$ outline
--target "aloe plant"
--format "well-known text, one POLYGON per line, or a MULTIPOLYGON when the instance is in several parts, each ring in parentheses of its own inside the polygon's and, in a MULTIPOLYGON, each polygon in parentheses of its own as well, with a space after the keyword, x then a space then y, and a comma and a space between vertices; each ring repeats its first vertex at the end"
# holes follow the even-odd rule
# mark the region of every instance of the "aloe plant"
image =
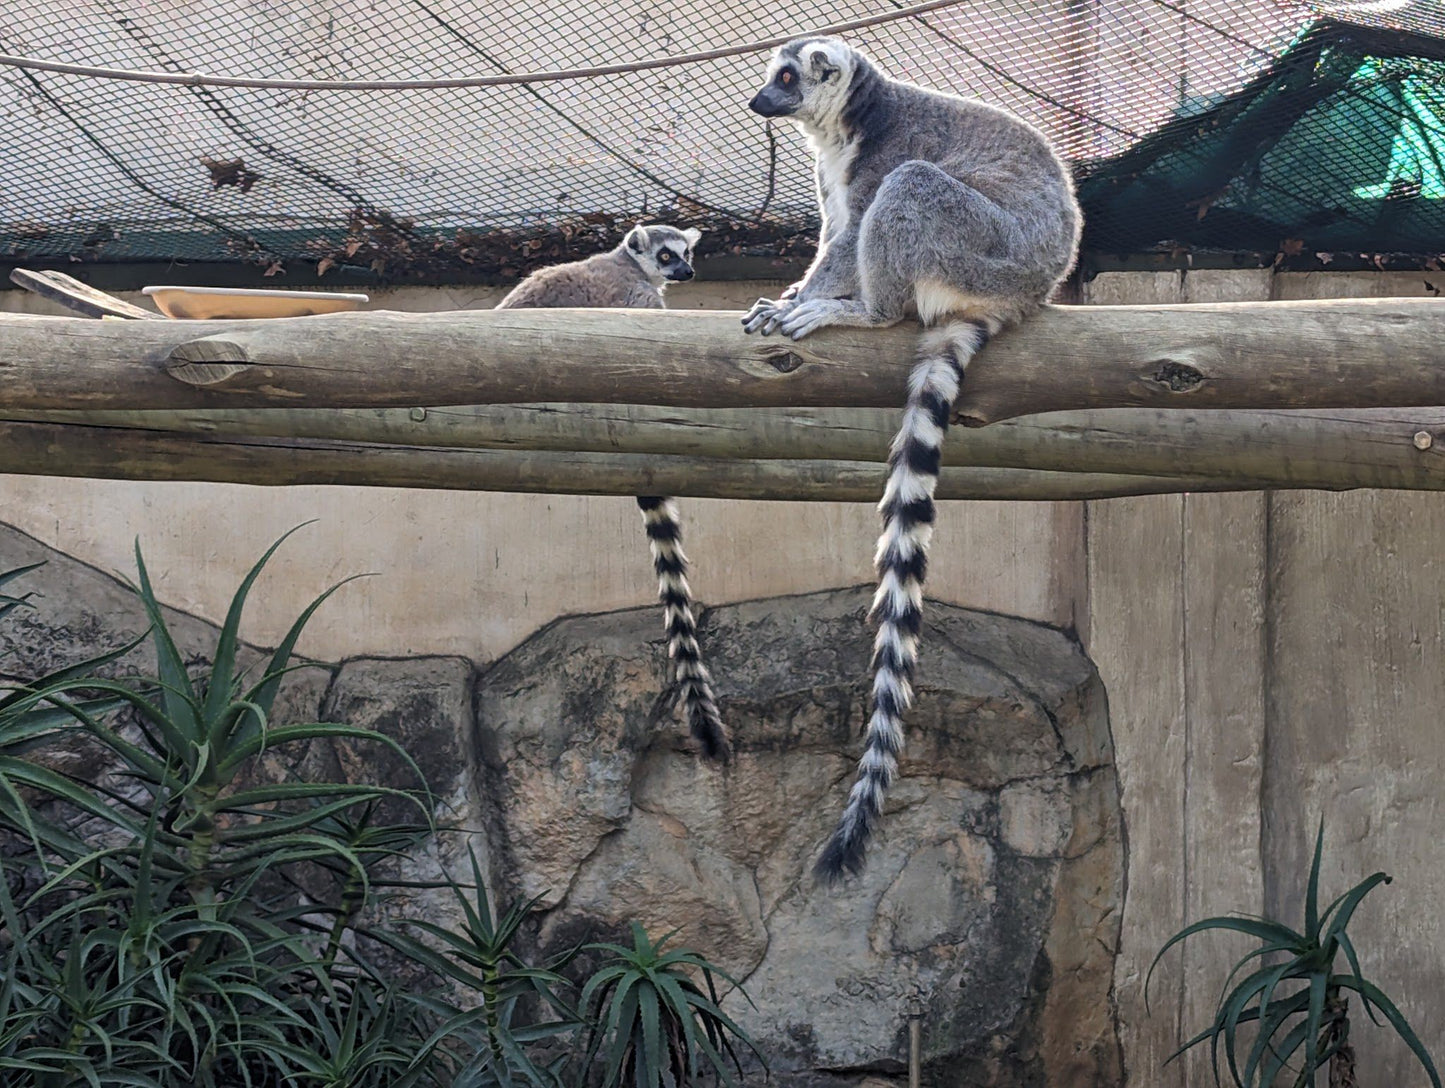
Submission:
POLYGON ((631 923, 632 948, 609 943, 587 945, 612 957, 590 976, 582 991, 582 1007, 592 1017, 583 1073, 604 1050, 603 1088, 625 1084, 643 1088, 677 1088, 698 1083, 705 1075, 733 1087, 743 1072, 733 1040, 748 1048, 765 1065, 763 1057, 745 1031, 721 1010, 714 977, 721 978, 747 997, 740 984, 691 949, 663 950, 673 933, 653 942, 639 923, 631 923))
MULTIPOLYGON (((607 1083, 681 1087, 709 1074, 730 1084, 740 1065, 733 1043, 753 1044, 720 1009, 714 978, 731 979, 688 949, 667 950, 634 926, 634 947, 590 946, 611 956, 582 988, 591 1022, 569 1004, 563 971, 577 950, 536 961, 524 954, 522 933, 537 900, 495 910, 474 856, 470 882, 379 880, 377 864, 406 854, 435 833, 430 795, 348 782, 264 782, 257 765, 263 753, 330 739, 386 746, 422 779, 408 755, 385 735, 339 723, 277 724, 272 713, 303 627, 336 586, 311 603, 252 676, 240 667, 240 629, 246 598, 283 537, 255 565, 236 592, 207 665, 189 666, 167 624, 138 546, 135 592, 151 624, 140 640, 37 680, 0 691, 0 1054, 0 1083, 44 1087, 222 1088, 566 1088, 600 1070, 607 1083), (368 921, 367 909, 386 888, 451 888, 463 922, 455 931, 422 920, 368 921), (37 750, 67 734, 84 735, 100 755, 86 778, 35 763, 37 750), (405 992, 360 950, 373 947, 363 937, 430 973, 432 985, 405 992), (149 637, 156 647, 157 675, 116 680, 96 675, 149 637), (421 813, 409 825, 378 822, 380 803, 401 798, 421 813)), ((7 590, 34 567, 0 574, 0 621, 30 601, 7 590)))
POLYGON ((1239 1088, 1272 1088, 1282 1075, 1292 1075, 1295 1088, 1313 1085, 1316 1071, 1328 1066, 1331 1086, 1354 1086, 1354 1056, 1348 1014, 1348 994, 1356 994, 1370 1019, 1378 1025, 1377 1009, 1420 1062, 1434 1088, 1442 1084, 1429 1053, 1396 1005, 1372 982, 1363 976, 1354 944, 1346 931, 1357 909, 1369 893, 1392 878, 1379 871, 1355 885, 1320 911, 1319 885, 1324 823, 1320 824, 1306 888, 1303 930, 1296 931, 1272 919, 1243 916, 1212 917, 1196 922, 1171 937, 1157 955, 1146 978, 1145 994, 1155 966, 1168 950, 1195 934, 1209 930, 1245 933, 1260 944, 1234 965, 1210 1025, 1183 1043, 1170 1060, 1208 1041, 1216 1083, 1220 1082, 1219 1053, 1221 1041, 1231 1078, 1239 1088), (1252 1042, 1245 1048, 1238 1029, 1247 1023, 1257 1026, 1252 1042), (1341 954, 1349 969, 1336 970, 1341 954), (1290 1067, 1298 1054, 1298 1069, 1290 1067))
POLYGON ((534 965, 522 955, 519 938, 523 925, 542 897, 512 906, 495 917, 477 856, 471 853, 472 883, 448 882, 461 911, 464 926, 456 932, 419 919, 403 922, 403 930, 362 931, 422 965, 473 1002, 463 1009, 441 998, 418 996, 413 999, 437 1015, 441 1022, 416 1056, 418 1065, 432 1059, 448 1071, 452 1088, 562 1088, 561 1070, 565 1057, 546 1062, 537 1046, 573 1033, 582 1022, 560 993, 570 985, 559 972, 577 953, 572 948, 534 965))
MULTIPOLYGON (((326 739, 385 746, 421 777, 410 757, 386 735, 339 723, 276 724, 270 717, 305 624, 338 585, 308 605, 254 677, 239 667, 241 621, 248 594, 283 536, 246 576, 231 603, 207 667, 193 673, 171 634, 137 545, 138 597, 149 619, 157 658, 157 676, 127 680, 100 679, 94 671, 126 653, 133 645, 11 689, 0 697, 0 827, 31 843, 33 888, 20 878, 25 865, 8 864, 0 892, 0 1081, 21 1074, 38 1088, 85 1083, 99 1085, 327 1084, 360 1059, 335 1052, 362 1025, 397 1024, 383 985, 355 961, 337 964, 344 931, 369 895, 371 866, 413 835, 371 827, 365 808, 385 798, 402 798, 418 806, 423 831, 430 831, 430 805, 415 793, 364 783, 288 781, 252 784, 261 753, 326 739), (65 732, 83 732, 114 765, 116 773, 82 780, 36 764, 26 755, 65 732), (340 889, 334 902, 298 902, 289 875, 300 865, 332 871, 340 889), (336 1060, 319 1073, 309 1059, 328 1054, 336 1060)), ((390 1074, 409 1064, 415 1041, 401 1063, 393 1053, 365 1055, 356 1085, 402 1083, 390 1074)), ((0 618, 27 602, 7 594, 0 598, 0 618)), ((26 571, 0 575, 0 587, 26 571)))

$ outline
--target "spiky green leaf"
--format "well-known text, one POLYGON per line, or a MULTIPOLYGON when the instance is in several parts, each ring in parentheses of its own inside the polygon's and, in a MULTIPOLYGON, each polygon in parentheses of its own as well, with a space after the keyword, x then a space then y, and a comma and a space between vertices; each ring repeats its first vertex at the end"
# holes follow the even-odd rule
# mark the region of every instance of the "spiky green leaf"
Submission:
POLYGON ((1440 1077, 1428 1052, 1405 1017, 1388 997, 1375 984, 1352 975, 1333 975, 1330 979, 1330 985, 1356 992, 1379 1008, 1396 1032, 1411 1050, 1426 1072, 1434 1088, 1442 1088, 1440 1077))

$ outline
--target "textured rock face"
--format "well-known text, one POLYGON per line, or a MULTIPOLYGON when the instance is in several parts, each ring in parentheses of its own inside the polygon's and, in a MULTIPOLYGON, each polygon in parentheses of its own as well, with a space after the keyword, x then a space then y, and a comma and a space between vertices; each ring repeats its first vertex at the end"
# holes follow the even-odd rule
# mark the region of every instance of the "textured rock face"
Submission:
MULTIPOLYGON (((862 729, 870 637, 864 591, 844 591, 723 607, 708 613, 703 636, 738 752, 726 770, 700 765, 662 695, 665 659, 654 608, 558 621, 480 674, 459 658, 356 660, 298 671, 284 688, 281 720, 328 718, 382 730, 410 750, 440 802, 439 819, 485 833, 447 836, 409 855, 400 876, 424 881, 445 867, 465 875, 469 848, 480 854, 501 897, 545 895, 537 941, 552 945, 616 935, 634 918, 656 935, 672 930, 747 984, 755 1009, 733 995, 724 1002, 767 1052, 776 1082, 789 1088, 899 1084, 906 1061, 909 1004, 921 1003, 926 1082, 938 1088, 984 1085, 1106 1086, 1122 1082, 1111 986, 1124 850, 1103 694, 1091 665, 1065 635, 1030 623, 931 604, 903 769, 862 880, 831 893, 813 885, 808 870, 850 787, 862 729)), ((110 578, 0 527, 0 570, 47 558, 22 588, 40 591, 35 605, 0 625, 0 673, 29 676, 120 645, 146 628, 138 603, 110 578)), ((411 769, 388 752, 320 742, 269 756, 263 774, 413 784, 411 769)), ((448 893, 398 893, 382 910, 454 925, 459 911, 448 893)), ((175 615, 182 650, 197 658, 215 642, 209 623, 175 615)), ((76 770, 90 755, 57 750, 45 758, 76 770)), ((148 645, 118 671, 147 668, 148 645)))
POLYGON ((1110 1008, 1123 850, 1104 699, 1092 667, 1065 635, 1029 623, 932 604, 903 768, 863 879, 832 893, 811 883, 809 866, 847 794, 861 733, 870 638, 863 591, 843 591, 719 608, 709 613, 705 640, 735 739, 738 757, 725 771, 700 765, 660 697, 663 664, 652 610, 564 620, 540 633, 483 674, 476 697, 484 795, 493 806, 493 878, 508 894, 545 896, 544 944, 617 929, 632 918, 699 948, 746 984, 757 1008, 732 998, 727 1008, 759 1038, 785 1084, 838 1083, 840 1074, 897 1073, 906 1063, 909 1002, 921 1001, 930 1084, 1104 1085, 1120 1080, 1119 1051, 1110 1008))

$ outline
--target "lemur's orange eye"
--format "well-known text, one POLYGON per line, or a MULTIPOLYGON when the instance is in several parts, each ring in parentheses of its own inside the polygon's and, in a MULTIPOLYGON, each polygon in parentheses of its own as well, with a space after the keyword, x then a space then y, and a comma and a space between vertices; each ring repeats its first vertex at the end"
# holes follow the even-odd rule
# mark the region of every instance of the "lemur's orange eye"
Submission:
POLYGON ((784 70, 780 76, 780 82, 785 86, 790 86, 795 77, 791 71, 784 70))
POLYGON ((665 264, 670 262, 672 259, 672 254, 668 251, 664 250, 659 253, 658 257, 659 263, 665 264))

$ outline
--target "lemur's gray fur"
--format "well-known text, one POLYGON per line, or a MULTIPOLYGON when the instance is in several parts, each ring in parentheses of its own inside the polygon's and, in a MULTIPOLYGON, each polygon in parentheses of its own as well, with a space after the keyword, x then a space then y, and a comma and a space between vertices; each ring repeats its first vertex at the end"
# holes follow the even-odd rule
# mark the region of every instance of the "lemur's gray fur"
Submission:
POLYGON ((750 109, 766 117, 785 117, 799 124, 813 146, 823 224, 817 255, 806 275, 777 301, 760 299, 743 319, 747 332, 780 330, 796 340, 828 325, 884 327, 915 314, 927 327, 910 381, 903 420, 889 456, 889 476, 880 509, 884 525, 875 560, 880 580, 873 611, 879 622, 873 660, 874 678, 864 754, 843 816, 818 862, 819 875, 831 881, 860 870, 903 744, 901 715, 912 699, 927 551, 932 531, 940 449, 967 363, 993 335, 1033 314, 1070 271, 1082 222, 1067 169, 1041 132, 1001 109, 890 79, 854 48, 834 38, 795 39, 778 49, 750 109))
POLYGON ((700 237, 700 231, 661 225, 637 225, 615 249, 582 260, 541 268, 524 279, 498 304, 497 308, 564 307, 595 308, 664 308, 663 292, 670 283, 692 280, 694 273, 691 263, 692 249, 700 237))
MULTIPOLYGON (((692 252, 701 232, 662 225, 638 225, 614 250, 579 261, 546 267, 531 274, 500 302, 496 308, 569 307, 602 308, 664 308, 663 292, 669 283, 693 279, 692 252)), ((674 500, 656 495, 637 497, 651 548, 668 639, 685 715, 691 732, 708 758, 726 760, 729 754, 729 742, 698 645, 694 603, 686 576, 687 560, 681 545, 681 525, 674 500)))

